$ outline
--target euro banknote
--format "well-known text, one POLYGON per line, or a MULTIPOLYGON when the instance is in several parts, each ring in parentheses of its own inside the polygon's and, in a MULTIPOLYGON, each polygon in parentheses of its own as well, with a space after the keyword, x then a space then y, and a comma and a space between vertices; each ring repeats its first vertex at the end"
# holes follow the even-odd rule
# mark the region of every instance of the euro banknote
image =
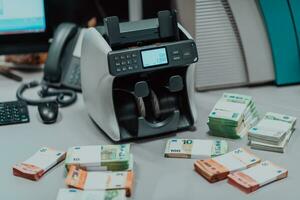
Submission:
POLYGON ((224 93, 222 97, 218 101, 210 113, 208 119, 207 123, 211 134, 215 136, 224 137, 235 139, 244 137, 247 133, 248 129, 256 124, 259 118, 258 112, 255 104, 252 97, 244 95, 229 93, 224 93))
POLYGON ((197 158, 197 159, 214 157, 217 156, 227 153, 228 147, 227 142, 223 140, 211 140, 189 139, 171 139, 167 141, 167 142, 165 150, 165 157, 176 158, 197 158))
POLYGON ((67 152, 56 150, 51 148, 45 147, 40 148, 35 154, 28 159, 19 164, 14 165, 13 168, 13 173, 14 175, 32 180, 38 180, 50 169, 65 159, 66 153, 67 152))
POLYGON ((72 147, 68 149, 67 155, 65 163, 67 169, 73 165, 89 171, 120 171, 127 170, 130 166, 130 160, 132 156, 130 154, 130 144, 122 144, 120 145, 102 145, 80 146, 72 147))
POLYGON ((206 179, 210 182, 216 182, 227 178, 227 176, 230 172, 234 172, 240 170, 245 169, 256 164, 260 162, 260 158, 253 154, 249 151, 243 148, 239 148, 235 150, 220 156, 218 156, 214 158, 202 160, 197 160, 194 164, 195 171, 197 172, 206 179))
POLYGON ((127 199, 125 195, 125 190, 115 190, 95 191, 85 191, 74 189, 60 189, 57 196, 56 200, 125 200, 127 199))
POLYGON ((278 113, 268 112, 258 124, 250 129, 248 135, 249 145, 254 149, 265 150, 270 151, 279 152, 283 153, 295 129, 296 118, 291 116, 279 114, 278 113))
POLYGON ((126 196, 131 196, 133 188, 134 175, 132 171, 114 172, 93 171, 89 171, 83 170, 75 166, 71 166, 68 173, 67 177, 65 181, 66 185, 70 187, 79 189, 84 190, 117 190, 124 189, 126 192, 126 196))
POLYGON ((243 191, 247 193, 249 193, 255 191, 261 187, 270 183, 287 177, 288 175, 288 170, 276 165, 269 161, 264 161, 248 169, 242 170, 243 171, 238 171, 228 175, 228 182, 243 191))

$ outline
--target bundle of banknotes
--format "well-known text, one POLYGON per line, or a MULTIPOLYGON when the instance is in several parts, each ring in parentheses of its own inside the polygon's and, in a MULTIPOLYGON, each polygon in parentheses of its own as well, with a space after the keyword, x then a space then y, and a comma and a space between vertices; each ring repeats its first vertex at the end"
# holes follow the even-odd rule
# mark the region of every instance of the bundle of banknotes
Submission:
POLYGON ((269 161, 265 161, 261 162, 261 159, 247 150, 243 148, 238 148, 238 149, 223 155, 214 158, 203 160, 197 160, 194 164, 195 171, 212 183, 228 178, 228 183, 232 184, 243 191, 247 193, 253 192, 261 187, 274 181, 282 179, 287 177, 288 171, 285 169, 276 165, 269 161))
POLYGON ((87 171, 79 168, 75 166, 71 166, 66 179, 66 185, 70 187, 80 189, 85 191, 96 190, 118 190, 122 189, 126 191, 126 196, 131 196, 133 186, 133 182, 134 176, 132 171, 109 172, 101 171, 87 171))
POLYGON ((228 149, 228 145, 226 141, 222 140, 211 140, 189 139, 171 139, 167 141, 167 142, 165 150, 165 157, 174 158, 192 158, 201 159, 213 157, 221 155, 227 153, 228 149))
POLYGON ((258 124, 250 129, 248 135, 249 145, 254 149, 265 150, 270 151, 279 152, 283 153, 285 148, 287 145, 295 129, 296 119, 295 117, 280 114, 276 113, 268 112, 258 124))
POLYGON ((121 171, 128 170, 133 164, 133 157, 130 153, 130 144, 123 144, 119 145, 105 145, 83 146, 79 146, 68 148, 65 164, 68 170, 72 166, 76 166, 89 171, 121 171))
POLYGON ((28 159, 21 163, 13 166, 13 175, 33 180, 38 180, 48 171, 66 158, 65 165, 68 171, 67 176, 65 181, 67 186, 77 189, 60 189, 57 199, 60 200, 97 200, 124 200, 132 194, 134 174, 133 173, 133 157, 130 153, 130 144, 122 144, 120 145, 104 145, 71 147, 68 152, 60 151, 46 147, 41 148, 41 149, 28 159))
POLYGON ((28 159, 21 163, 13 166, 13 173, 16 177, 17 176, 32 180, 38 180, 49 170, 60 162, 64 160, 67 153, 63 151, 59 151, 51 148, 45 147, 40 148, 35 154, 28 159))
POLYGON ((56 200, 126 200, 127 198, 125 195, 125 190, 116 190, 96 191, 85 191, 74 189, 60 189, 57 196, 56 200))
POLYGON ((228 182, 243 191, 247 193, 249 193, 255 191, 261 187, 270 183, 287 177, 288 173, 289 172, 285 169, 276 165, 269 161, 264 161, 250 168, 240 171, 238 171, 228 175, 228 182))
POLYGON ((194 164, 195 171, 205 178, 211 183, 226 179, 229 173, 232 172, 248 168, 260 162, 261 161, 258 157, 247 150, 243 148, 240 148, 220 156, 213 158, 202 160, 197 160, 194 164))
POLYGON ((119 145, 105 145, 83 146, 71 147, 67 152, 65 164, 68 172, 65 182, 67 186, 85 191, 98 190, 96 191, 114 190, 119 191, 123 189, 128 197, 132 195, 134 177, 133 170, 133 156, 130 152, 130 144, 123 144, 119 145))
POLYGON ((217 136, 230 138, 234 139, 241 138, 247 134, 248 130, 258 122, 259 116, 257 111, 256 106, 252 98, 252 97, 244 95, 228 93, 224 93, 222 97, 218 101, 210 113, 208 118, 209 118, 207 123, 210 130, 210 134, 217 136))

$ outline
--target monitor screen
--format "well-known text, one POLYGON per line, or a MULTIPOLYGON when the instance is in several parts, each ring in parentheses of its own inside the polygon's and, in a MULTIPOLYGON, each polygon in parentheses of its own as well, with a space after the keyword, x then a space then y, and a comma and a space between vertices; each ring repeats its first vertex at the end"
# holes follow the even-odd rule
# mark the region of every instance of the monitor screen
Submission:
POLYGON ((45 11, 44 4, 44 0, 0 0, 0 35, 6 35, 28 33, 44 32, 46 29, 45 11))
POLYGON ((141 52, 142 58, 142 60, 144 68, 155 66, 159 66, 161 65, 168 64, 168 60, 166 50, 166 48, 156 48, 158 49, 145 50, 141 52))

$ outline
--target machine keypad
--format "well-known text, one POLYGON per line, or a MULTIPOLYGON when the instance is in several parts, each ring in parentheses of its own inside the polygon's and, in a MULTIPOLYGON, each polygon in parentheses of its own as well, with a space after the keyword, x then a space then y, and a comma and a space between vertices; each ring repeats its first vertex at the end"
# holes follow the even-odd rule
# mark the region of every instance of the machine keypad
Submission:
POLYGON ((113 76, 117 76, 126 75, 133 73, 155 70, 171 67, 185 67, 189 64, 194 63, 198 60, 197 52, 194 42, 188 41, 186 42, 178 42, 178 44, 167 44, 163 46, 151 47, 150 49, 146 49, 149 47, 140 47, 134 48, 111 52, 108 57, 109 61, 110 72, 113 76), (151 48, 166 48, 166 52, 168 60, 168 64, 147 67, 143 66, 141 51, 151 50, 151 48))
POLYGON ((121 74, 125 72, 128 72, 139 69, 138 68, 138 60, 137 56, 138 54, 134 52, 135 53, 124 53, 121 55, 114 55, 114 59, 113 57, 114 62, 114 66, 116 73, 121 74))

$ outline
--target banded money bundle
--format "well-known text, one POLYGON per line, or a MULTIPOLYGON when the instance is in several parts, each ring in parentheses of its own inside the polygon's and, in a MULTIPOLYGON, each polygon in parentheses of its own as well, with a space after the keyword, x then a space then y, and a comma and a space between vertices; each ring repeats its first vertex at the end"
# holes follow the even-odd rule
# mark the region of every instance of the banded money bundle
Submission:
POLYGON ((72 165, 79 167, 88 171, 122 171, 130 169, 133 163, 133 157, 130 153, 130 144, 123 144, 119 145, 103 145, 85 146, 81 146, 73 147, 68 150, 66 159, 65 164, 68 170, 72 165))
POLYGON ((16 177, 17 176, 32 180, 38 180, 50 169, 65 159, 66 152, 55 150, 47 147, 43 147, 36 152, 33 156, 21 163, 13 166, 13 173, 16 177))
POLYGON ((203 160, 197 160, 194 164, 195 171, 205 178, 211 183, 219 181, 227 178, 228 174, 231 172, 248 168, 260 162, 260 158, 259 158, 250 152, 243 148, 240 148, 233 151, 220 156, 218 156, 214 158, 203 160))
POLYGON ((226 141, 222 140, 211 140, 189 139, 171 139, 167 141, 167 142, 165 150, 165 157, 174 158, 195 158, 200 159, 213 157, 221 155, 228 152, 228 146, 226 141))
POLYGON ((89 171, 83 170, 75 166, 71 166, 70 168, 65 183, 70 187, 88 191, 91 190, 117 190, 124 189, 126 192, 126 196, 131 196, 133 185, 134 175, 132 171, 114 172, 93 171, 89 171))
POLYGON ((125 190, 117 190, 97 191, 83 191, 75 189, 60 189, 57 196, 56 200, 125 200, 127 199, 125 195, 125 190))
POLYGON ((243 171, 238 171, 228 175, 228 183, 229 183, 243 191, 247 193, 249 193, 255 191, 261 187, 270 183, 287 177, 288 173, 289 172, 285 169, 276 165, 269 161, 264 161, 248 169, 242 170, 243 171))
POLYGON ((279 152, 283 153, 285 148, 287 145, 295 129, 296 119, 297 118, 290 116, 276 113, 268 112, 260 122, 254 127, 250 129, 248 135, 249 145, 254 149, 265 150, 270 151, 279 152))
POLYGON ((234 139, 241 138, 247 133, 248 129, 255 125, 259 119, 258 113, 255 104, 251 96, 228 93, 224 93, 222 97, 218 101, 210 113, 209 118, 207 123, 210 130, 210 134, 217 136, 230 138, 234 139))

